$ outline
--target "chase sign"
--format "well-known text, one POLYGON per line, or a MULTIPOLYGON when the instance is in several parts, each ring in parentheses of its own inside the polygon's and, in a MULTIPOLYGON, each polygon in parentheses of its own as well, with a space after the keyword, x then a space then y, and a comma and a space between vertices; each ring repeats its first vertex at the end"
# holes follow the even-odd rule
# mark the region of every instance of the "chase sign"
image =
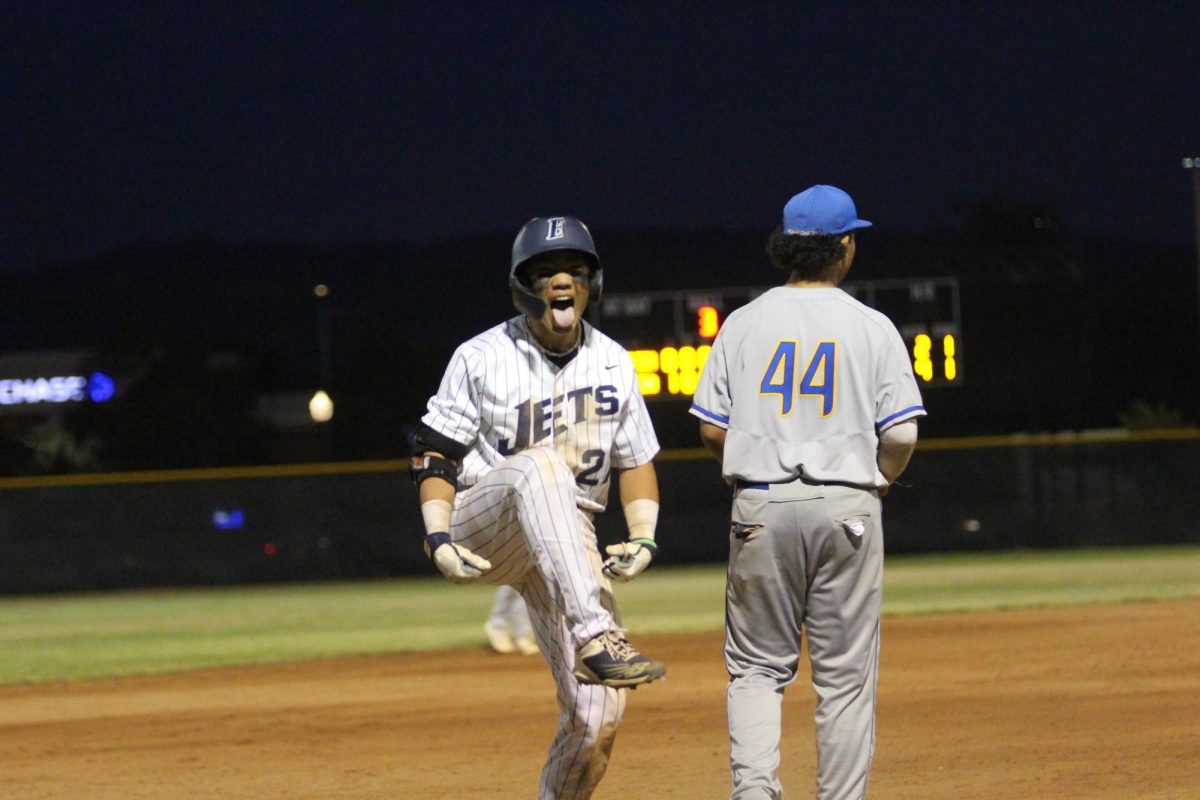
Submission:
POLYGON ((95 372, 88 376, 64 376, 6 379, 0 379, 0 406, 31 405, 44 403, 57 404, 88 402, 101 403, 109 400, 114 396, 115 387, 112 378, 100 372, 95 372))

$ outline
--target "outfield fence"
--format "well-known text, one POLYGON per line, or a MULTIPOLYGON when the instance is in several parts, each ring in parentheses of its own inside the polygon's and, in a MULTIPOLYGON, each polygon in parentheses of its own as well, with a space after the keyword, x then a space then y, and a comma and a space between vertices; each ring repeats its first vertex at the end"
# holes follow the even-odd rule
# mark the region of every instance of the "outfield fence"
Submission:
MULTIPOLYGON (((0 479, 0 593, 17 594, 153 586, 367 578, 433 573, 419 546, 422 531, 416 496, 401 460, 386 461, 0 479)), ((1120 431, 929 440, 921 442, 907 472, 884 502, 887 552, 903 553, 1199 543, 1200 484, 1192 475, 1200 453, 1200 429, 1135 432, 1120 431)), ((702 449, 663 451, 657 462, 663 503, 659 527, 660 563, 723 562, 731 493, 702 449)), ((597 520, 602 542, 621 538, 623 523, 615 493, 609 511, 597 520)))

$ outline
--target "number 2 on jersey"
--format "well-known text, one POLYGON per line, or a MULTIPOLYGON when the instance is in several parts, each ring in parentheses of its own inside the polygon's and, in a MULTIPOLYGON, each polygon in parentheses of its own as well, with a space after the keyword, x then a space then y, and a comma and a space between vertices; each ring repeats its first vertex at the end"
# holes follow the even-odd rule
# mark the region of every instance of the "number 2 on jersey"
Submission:
POLYGON ((780 398, 780 412, 784 417, 792 412, 794 395, 821 397, 821 417, 827 417, 833 412, 836 391, 836 341, 825 341, 818 343, 796 387, 797 367, 797 341, 781 341, 773 353, 760 384, 760 395, 778 394, 780 398))
POLYGON ((577 474, 576 479, 577 483, 587 486, 597 486, 600 478, 594 476, 603 468, 605 460, 605 451, 598 449, 590 449, 583 452, 581 456, 581 465, 590 464, 587 468, 577 474))

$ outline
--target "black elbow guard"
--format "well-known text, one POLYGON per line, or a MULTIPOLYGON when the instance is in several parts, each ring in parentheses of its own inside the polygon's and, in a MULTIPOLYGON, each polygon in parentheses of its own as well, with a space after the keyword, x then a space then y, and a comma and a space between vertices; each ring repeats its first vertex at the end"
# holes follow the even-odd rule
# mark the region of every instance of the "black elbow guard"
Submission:
POLYGON ((410 449, 410 474, 415 484, 419 485, 428 478, 437 477, 447 481, 452 486, 457 486, 457 465, 467 454, 469 447, 438 432, 424 423, 420 423, 413 431, 409 438, 410 449), (430 454, 430 451, 444 455, 430 454))
POLYGON ((423 454, 410 456, 410 475, 414 483, 419 487, 423 481, 433 477, 441 478, 446 481, 452 486, 456 486, 457 468, 453 461, 438 455, 423 454))

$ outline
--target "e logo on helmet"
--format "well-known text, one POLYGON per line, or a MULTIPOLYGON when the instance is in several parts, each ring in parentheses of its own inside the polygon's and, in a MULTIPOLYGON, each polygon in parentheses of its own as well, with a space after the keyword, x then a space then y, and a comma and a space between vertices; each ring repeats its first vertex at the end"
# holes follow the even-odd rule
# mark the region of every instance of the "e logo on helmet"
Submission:
POLYGON ((565 236, 564 226, 565 218, 561 217, 547 219, 547 230, 546 241, 561 239, 565 236))

